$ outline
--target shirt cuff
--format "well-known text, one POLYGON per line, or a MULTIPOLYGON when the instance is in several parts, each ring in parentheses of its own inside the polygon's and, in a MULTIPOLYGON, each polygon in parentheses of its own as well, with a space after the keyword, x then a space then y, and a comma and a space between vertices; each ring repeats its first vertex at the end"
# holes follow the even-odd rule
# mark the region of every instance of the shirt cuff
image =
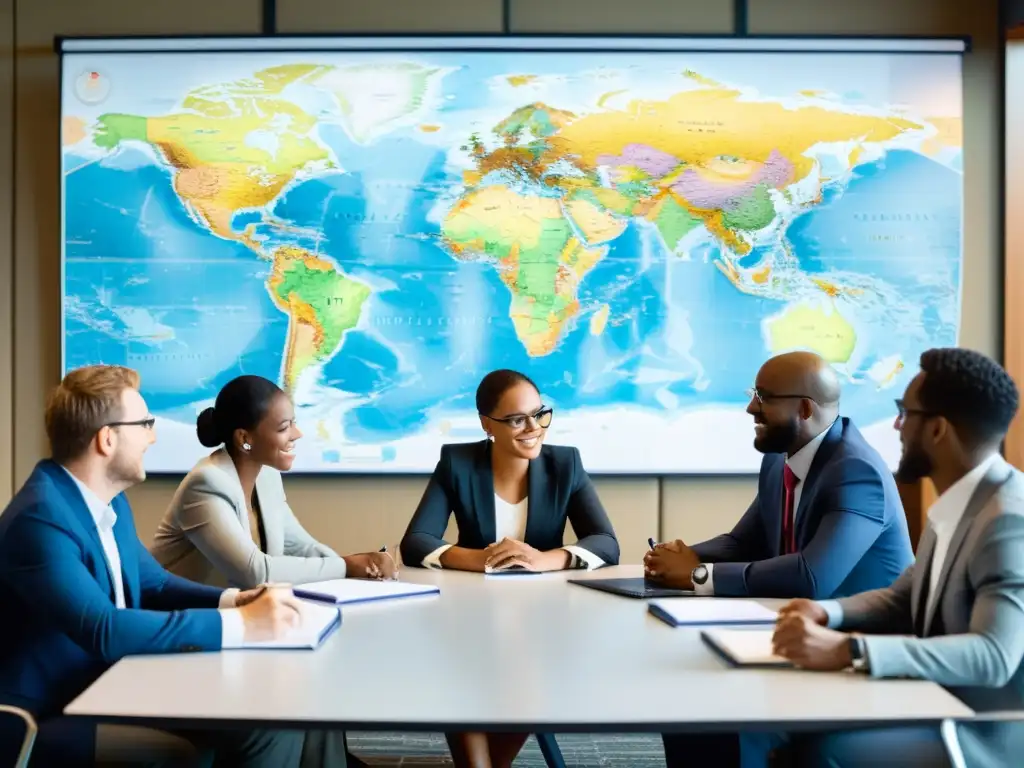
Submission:
POLYGON ((244 621, 241 613, 238 609, 230 608, 220 610, 222 625, 222 631, 221 648, 226 649, 239 648, 243 647, 244 641, 244 621))
POLYGON ((219 600, 218 608, 223 609, 230 609, 236 607, 236 598, 240 591, 238 588, 227 588, 221 594, 219 600))
POLYGON ((574 545, 562 547, 562 549, 578 557, 586 563, 586 570, 593 570, 604 566, 605 562, 600 557, 585 549, 574 545))
POLYGON ((437 569, 443 569, 440 559, 444 552, 451 548, 454 545, 446 544, 429 553, 422 561, 423 567, 437 569))
POLYGON ((708 577, 704 584, 700 584, 694 583, 694 590, 696 595, 701 596, 714 596, 714 564, 705 563, 704 566, 708 572, 708 577))
POLYGON ((824 609, 828 617, 827 622, 827 627, 833 629, 837 629, 842 626, 843 618, 843 610, 838 600, 826 600, 817 602, 819 606, 824 609))

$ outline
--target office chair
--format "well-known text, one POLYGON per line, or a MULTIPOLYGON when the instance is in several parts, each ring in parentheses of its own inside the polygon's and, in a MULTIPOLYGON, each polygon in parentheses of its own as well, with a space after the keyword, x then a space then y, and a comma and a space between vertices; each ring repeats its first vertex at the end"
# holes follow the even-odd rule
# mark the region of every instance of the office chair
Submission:
POLYGON ((554 734, 546 733, 536 733, 535 736, 543 757, 548 768, 567 768, 555 738, 554 734))
POLYGON ((34 719, 31 714, 24 710, 17 707, 6 705, 0 705, 0 714, 6 714, 18 717, 24 722, 25 728, 25 734, 23 740, 21 749, 13 768, 27 768, 38 729, 34 719))

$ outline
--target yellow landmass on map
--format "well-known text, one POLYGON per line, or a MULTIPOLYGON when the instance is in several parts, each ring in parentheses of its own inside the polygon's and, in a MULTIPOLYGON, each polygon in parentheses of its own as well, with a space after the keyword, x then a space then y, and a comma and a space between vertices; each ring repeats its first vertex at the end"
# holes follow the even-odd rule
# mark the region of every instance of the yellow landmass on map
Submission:
POLYGON ((76 144, 86 137, 86 128, 85 123, 81 118, 73 116, 65 116, 62 121, 62 145, 66 147, 76 144))
POLYGON ((623 219, 615 216, 610 212, 602 209, 587 200, 577 199, 566 203, 565 208, 571 220, 575 223, 587 244, 594 245, 608 242, 620 236, 625 230, 627 222, 623 219))
POLYGON ((816 161, 805 154, 814 144, 840 141, 885 142, 908 130, 920 128, 918 124, 899 117, 879 117, 841 112, 814 106, 791 108, 778 103, 742 100, 740 91, 721 88, 682 91, 663 101, 634 100, 623 110, 585 114, 564 125, 549 140, 552 155, 577 157, 584 168, 595 168, 601 156, 621 156, 629 145, 645 145, 670 154, 692 167, 705 167, 722 157, 740 158, 744 161, 764 164, 775 150, 789 160, 794 169, 790 184, 803 179, 814 169, 816 161), (679 126, 677 130, 665 130, 666 125, 679 126))
POLYGON ((922 146, 922 151, 927 154, 933 155, 946 148, 963 148, 963 120, 959 118, 940 117, 938 118, 928 118, 927 122, 931 123, 938 129, 938 133, 925 141, 922 146))
POLYGON ((598 336, 602 334, 606 327, 610 312, 610 308, 608 304, 602 304, 598 310, 591 316, 589 332, 594 336, 598 336))
POLYGON ((521 87, 529 84, 537 80, 537 75, 523 74, 521 75, 511 75, 506 78, 507 82, 514 87, 521 87))
POLYGON ((769 351, 773 354, 796 349, 807 349, 815 352, 831 363, 844 363, 850 359, 856 344, 856 334, 852 325, 831 305, 801 303, 789 307, 766 323, 769 351))

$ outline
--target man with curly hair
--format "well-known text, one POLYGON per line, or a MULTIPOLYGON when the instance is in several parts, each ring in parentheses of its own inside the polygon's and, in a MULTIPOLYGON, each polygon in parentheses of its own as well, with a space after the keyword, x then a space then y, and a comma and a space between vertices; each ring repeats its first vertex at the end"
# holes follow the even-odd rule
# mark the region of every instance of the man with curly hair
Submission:
MULTIPOLYGON (((897 403, 897 421, 903 449, 897 476, 907 482, 929 477, 940 495, 929 511, 915 561, 892 586, 833 601, 794 600, 781 609, 773 640, 776 652, 803 668, 822 670, 852 669, 876 678, 914 678, 930 680, 951 689, 976 711, 1024 708, 1024 475, 1001 458, 999 450, 1020 403, 1018 389, 1004 369, 988 357, 968 349, 931 349, 920 357, 920 370, 897 403)), ((1020 764, 1024 751, 1024 722, 961 722, 944 745, 939 727, 894 728, 842 733, 798 740, 794 745, 800 765, 871 766, 890 764, 896 754, 902 766, 948 765, 948 750, 961 751, 967 765, 982 768, 1020 764)))

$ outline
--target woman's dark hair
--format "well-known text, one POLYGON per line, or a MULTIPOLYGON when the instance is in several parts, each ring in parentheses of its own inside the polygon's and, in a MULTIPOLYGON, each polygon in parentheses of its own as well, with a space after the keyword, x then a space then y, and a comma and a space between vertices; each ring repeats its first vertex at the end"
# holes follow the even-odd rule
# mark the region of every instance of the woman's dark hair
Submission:
POLYGON ((485 416, 492 415, 503 395, 514 386, 521 383, 527 383, 539 393, 539 387, 526 375, 510 369, 499 369, 489 373, 481 380, 476 392, 476 405, 478 413, 485 416))
POLYGON ((283 390, 270 380, 256 375, 242 375, 228 382, 217 395, 214 406, 203 410, 197 418, 197 436, 203 446, 212 448, 224 444, 232 451, 232 436, 237 429, 253 430, 266 414, 271 403, 283 390))

